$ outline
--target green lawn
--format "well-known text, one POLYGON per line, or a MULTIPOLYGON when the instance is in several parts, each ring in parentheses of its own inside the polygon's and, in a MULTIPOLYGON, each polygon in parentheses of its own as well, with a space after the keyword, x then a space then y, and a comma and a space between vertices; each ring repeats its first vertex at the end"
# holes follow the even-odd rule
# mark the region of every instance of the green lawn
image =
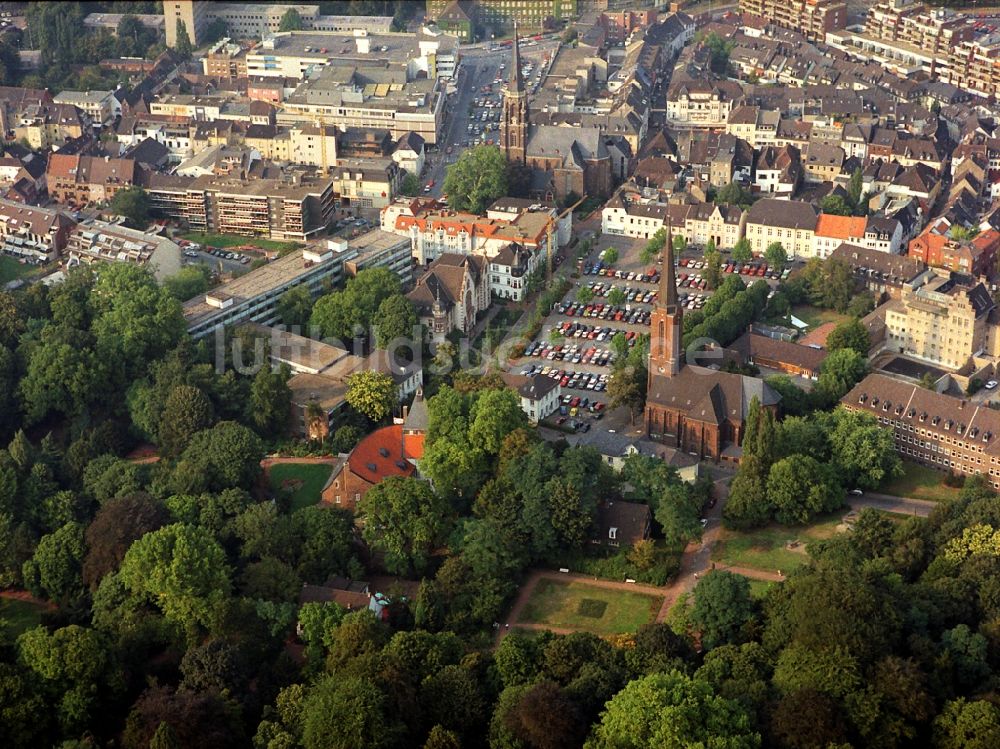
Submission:
POLYGON ((774 586, 780 584, 772 581, 751 579, 749 582, 751 595, 754 599, 760 600, 764 598, 769 590, 774 586))
POLYGON ((179 236, 189 241, 220 248, 243 246, 251 246, 266 250, 279 251, 285 249, 292 249, 300 245, 299 243, 278 241, 261 238, 234 235, 187 233, 179 236))
POLYGON ((625 591, 609 590, 577 581, 565 581, 542 578, 534 590, 523 612, 521 620, 527 623, 534 623, 569 629, 589 631, 599 635, 605 635, 634 632, 640 627, 654 619, 663 602, 663 598, 625 591))
POLYGON ((295 510, 316 504, 320 499, 321 490, 331 475, 331 466, 325 464, 289 463, 274 465, 269 468, 269 477, 272 490, 279 491, 283 488, 291 490, 291 510, 295 510))
POLYGON ((37 266, 20 263, 13 258, 5 255, 0 255, 0 285, 2 285, 37 271, 37 266))
POLYGON ((40 624, 44 608, 36 603, 8 598, 0 598, 0 635, 0 640, 7 639, 12 640, 25 631, 40 624))
POLYGON ((881 488, 878 492, 891 495, 933 501, 943 501, 957 498, 960 492, 958 488, 947 486, 944 482, 945 474, 937 470, 904 460, 903 465, 904 475, 881 488))
POLYGON ((712 551, 712 559, 725 565, 772 571, 787 572, 806 563, 808 558, 804 548, 809 541, 830 537, 836 533, 844 513, 839 512, 811 525, 802 527, 785 527, 777 525, 770 525, 763 528, 745 532, 734 531, 723 529, 712 551), (798 540, 799 544, 795 549, 787 549, 787 543, 798 540))
POLYGON ((829 322, 838 323, 851 319, 849 315, 842 314, 830 309, 819 308, 808 304, 792 306, 791 314, 797 318, 808 324, 810 328, 814 328, 829 322))

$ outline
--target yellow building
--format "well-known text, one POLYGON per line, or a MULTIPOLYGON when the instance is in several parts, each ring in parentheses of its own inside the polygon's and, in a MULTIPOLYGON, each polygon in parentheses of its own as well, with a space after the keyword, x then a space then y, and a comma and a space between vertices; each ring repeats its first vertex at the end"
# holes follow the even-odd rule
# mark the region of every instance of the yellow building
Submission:
POLYGON ((930 269, 903 285, 901 299, 890 302, 886 310, 887 348, 948 368, 955 369, 962 367, 973 354, 990 353, 992 327, 987 321, 995 305, 986 287, 969 277, 936 269, 930 269))

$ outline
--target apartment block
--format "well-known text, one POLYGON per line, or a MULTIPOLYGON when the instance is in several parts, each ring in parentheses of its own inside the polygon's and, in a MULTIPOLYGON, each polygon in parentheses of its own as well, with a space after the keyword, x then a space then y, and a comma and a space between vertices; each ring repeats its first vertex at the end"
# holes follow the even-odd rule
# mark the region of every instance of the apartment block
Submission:
POLYGON ((740 11, 759 16, 778 26, 795 30, 814 40, 823 41, 827 32, 845 28, 847 24, 847 4, 842 0, 740 0, 740 11))
POLYGON ((0 200, 0 253, 30 262, 41 263, 58 258, 66 246, 68 238, 76 223, 70 216, 57 210, 28 206, 6 200, 0 200))
POLYGON ((897 452, 904 458, 938 470, 965 475, 985 474, 994 488, 1000 488, 1000 413, 984 404, 978 404, 878 374, 870 374, 853 388, 840 402, 845 409, 872 414, 883 428, 891 430, 897 452))
POLYGON ((54 103, 74 106, 86 114, 95 125, 110 123, 116 116, 121 114, 121 104, 115 96, 113 91, 73 91, 65 90, 54 97, 54 103))
POLYGON ((160 282, 181 270, 181 251, 179 246, 168 238, 131 229, 115 224, 95 220, 76 227, 68 237, 64 252, 69 258, 67 267, 106 262, 123 262, 149 267, 160 282))
POLYGON ((152 206, 165 217, 177 221, 194 231, 211 232, 294 241, 306 240, 326 230, 336 205, 332 179, 305 180, 292 175, 282 179, 247 180, 209 175, 192 179, 166 175, 151 175, 146 188, 152 206))
POLYGON ((468 17, 473 25, 481 27, 487 26, 498 32, 511 30, 515 21, 521 30, 541 30, 549 17, 557 21, 562 19, 573 20, 578 16, 578 0, 477 0, 456 3, 452 0, 427 0, 427 17, 436 19, 447 11, 453 12, 452 5, 459 5, 464 17, 468 17))
POLYGON ((962 367, 972 355, 986 351, 989 345, 990 327, 988 318, 995 305, 986 287, 968 276, 929 269, 903 285, 900 299, 891 301, 886 309, 887 348, 946 368, 955 369, 962 367))

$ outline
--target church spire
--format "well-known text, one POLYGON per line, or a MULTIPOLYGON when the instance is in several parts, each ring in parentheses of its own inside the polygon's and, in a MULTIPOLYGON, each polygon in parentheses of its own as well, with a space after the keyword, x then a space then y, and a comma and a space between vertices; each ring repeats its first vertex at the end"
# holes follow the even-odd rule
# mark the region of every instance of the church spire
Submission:
POLYGON ((662 259, 662 265, 658 297, 658 306, 664 307, 671 312, 676 312, 678 308, 678 301, 676 288, 671 221, 668 215, 667 222, 667 230, 662 259))
POLYGON ((520 60, 519 45, 519 39, 517 27, 517 22, 515 19, 514 24, 514 38, 512 48, 512 58, 508 89, 508 93, 521 93, 523 88, 520 60))

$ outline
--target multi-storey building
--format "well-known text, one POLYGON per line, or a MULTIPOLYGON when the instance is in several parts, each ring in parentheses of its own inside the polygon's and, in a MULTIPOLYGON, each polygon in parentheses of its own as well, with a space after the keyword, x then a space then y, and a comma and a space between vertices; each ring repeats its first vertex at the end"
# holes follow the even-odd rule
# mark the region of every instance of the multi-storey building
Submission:
POLYGON ((177 244, 165 237, 135 230, 119 225, 96 220, 79 226, 69 235, 64 252, 69 256, 68 267, 105 262, 118 262, 131 263, 148 267, 160 281, 177 273, 181 268, 181 250, 177 244))
POLYGON ((54 103, 74 106, 86 114, 94 125, 103 125, 109 123, 117 116, 121 114, 121 104, 115 96, 115 91, 73 91, 65 90, 54 97, 54 103))
POLYGON ((489 26, 497 32, 509 31, 515 23, 527 30, 540 30, 548 19, 574 21, 578 12, 578 0, 473 0, 469 2, 450 0, 427 0, 427 16, 436 20, 441 18, 449 29, 449 33, 461 33, 462 37, 468 39, 474 28, 489 26))
POLYGON ((841 404, 845 409, 872 414, 882 427, 892 431, 896 450, 903 458, 943 471, 966 475, 984 474, 994 488, 1000 488, 1000 412, 978 403, 940 393, 917 385, 900 381, 881 374, 870 374, 841 399, 841 404))
POLYGON ((128 189, 139 182, 141 170, 133 159, 113 159, 106 157, 55 154, 49 158, 46 177, 50 197, 59 202, 79 207, 94 203, 108 202, 118 191, 128 189))
POLYGON ((255 322, 270 324, 278 321, 277 305, 282 295, 291 288, 304 284, 315 296, 325 284, 337 285, 342 280, 343 264, 333 250, 322 247, 295 251, 184 303, 183 312, 191 336, 196 339, 207 336, 224 327, 240 323, 255 322))
POLYGON ((890 303, 886 310, 887 348, 951 369, 958 369, 967 362, 970 356, 988 350, 990 332, 988 318, 995 305, 986 287, 967 276, 930 269, 903 285, 901 299, 890 303))
POLYGON ((335 204, 335 196, 332 179, 303 180, 293 175, 287 179, 269 179, 247 180, 209 175, 192 179, 163 175, 151 175, 146 188, 153 208, 168 218, 176 221, 193 230, 301 241, 309 239, 325 230, 330 222, 335 204))
POLYGON ((750 13, 764 18, 778 26, 795 30, 814 40, 823 41, 827 32, 845 28, 847 24, 847 4, 842 0, 740 0, 740 10, 745 13, 750 13))
POLYGON ((790 258, 812 256, 815 232, 818 220, 816 209, 809 203, 799 201, 764 198, 754 203, 745 215, 745 238, 750 241, 754 254, 763 254, 767 247, 774 242, 780 242, 790 258))
POLYGON ((76 223, 71 217, 59 211, 24 205, 6 200, 0 200, 0 252, 30 262, 41 263, 57 258, 65 249, 70 234, 76 223))
POLYGON ((200 44, 207 26, 217 20, 225 21, 230 37, 241 39, 257 39, 278 32, 283 16, 291 9, 297 10, 304 29, 328 31, 352 31, 356 29, 371 32, 385 33, 391 30, 392 16, 329 16, 320 14, 318 5, 306 4, 275 4, 271 5, 213 2, 202 0, 167 0, 163 3, 164 24, 167 46, 176 47, 178 39, 178 20, 182 23, 190 42, 196 47, 200 44))

